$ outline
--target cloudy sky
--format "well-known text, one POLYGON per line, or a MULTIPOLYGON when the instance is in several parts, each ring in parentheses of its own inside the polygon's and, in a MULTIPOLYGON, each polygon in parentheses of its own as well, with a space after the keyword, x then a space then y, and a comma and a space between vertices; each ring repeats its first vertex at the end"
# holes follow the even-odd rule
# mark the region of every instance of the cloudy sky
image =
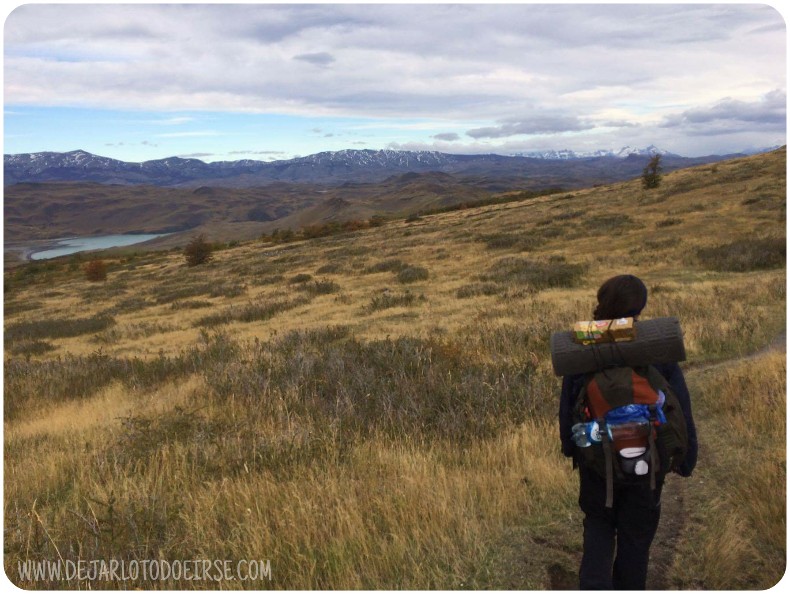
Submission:
POLYGON ((786 142, 786 26, 778 10, 766 4, 572 4, 397 4, 237 4, 107 4, 103 5, 27 4, 6 15, 4 29, 4 153, 83 150, 132 162, 177 155, 210 161, 243 159, 273 160, 337 149, 425 149, 456 153, 515 153, 554 149, 590 150, 653 145, 686 156, 729 153, 781 145, 786 142))

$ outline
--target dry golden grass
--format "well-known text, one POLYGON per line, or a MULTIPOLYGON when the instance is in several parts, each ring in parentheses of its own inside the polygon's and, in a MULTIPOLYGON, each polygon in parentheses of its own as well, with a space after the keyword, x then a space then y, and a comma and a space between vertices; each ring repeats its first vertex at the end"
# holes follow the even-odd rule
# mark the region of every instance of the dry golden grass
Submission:
MULTIPOLYGON (((675 567, 676 583, 693 588, 764 587, 778 580, 777 560, 784 557, 784 449, 784 416, 784 355, 765 355, 734 368, 714 362, 741 358, 769 344, 785 326, 785 265, 764 268, 762 253, 735 254, 732 242, 759 237, 784 240, 785 150, 669 174, 657 191, 644 191, 638 181, 395 222, 346 235, 280 245, 252 241, 220 252, 208 264, 188 269, 178 251, 107 260, 108 281, 90 284, 70 261, 6 272, 6 334, 5 388, 5 568, 14 577, 19 561, 45 559, 271 559, 273 578, 253 586, 308 589, 548 588, 555 568, 574 574, 581 545, 575 474, 559 453, 556 416, 559 381, 552 373, 547 345, 551 333, 590 315, 598 285, 612 275, 629 271, 643 278, 651 291, 646 316, 677 315, 684 326, 693 394, 703 446, 698 474, 686 485, 692 505, 675 567), (64 336, 63 319, 90 319, 101 314, 113 317, 109 328, 64 336), (393 261, 426 269, 415 282, 400 283, 393 261), (733 445, 727 432, 759 437, 738 442, 738 457, 723 456, 733 445), (735 256, 750 264, 745 272, 726 271, 735 256), (698 248, 723 246, 712 260, 699 257, 698 248), (231 323, 210 326, 207 317, 222 313, 231 323), (719 484, 735 476, 733 489, 722 493, 719 484), (289 303, 267 317, 270 303, 289 303)), ((162 588, 213 588, 216 584, 171 582, 134 585, 162 588)), ((85 583, 25 582, 23 587, 87 587, 85 583)), ((129 587, 112 579, 89 587, 129 587)), ((222 588, 250 587, 227 581, 222 588)))
POLYGON ((682 553, 675 565, 676 575, 674 582, 680 589, 703 585, 706 589, 766 589, 776 584, 785 572, 786 518, 786 357, 785 352, 769 352, 734 365, 717 365, 691 374, 690 383, 695 393, 701 421, 698 426, 704 461, 696 475, 698 484, 689 490, 695 502, 695 522, 687 532, 682 553))

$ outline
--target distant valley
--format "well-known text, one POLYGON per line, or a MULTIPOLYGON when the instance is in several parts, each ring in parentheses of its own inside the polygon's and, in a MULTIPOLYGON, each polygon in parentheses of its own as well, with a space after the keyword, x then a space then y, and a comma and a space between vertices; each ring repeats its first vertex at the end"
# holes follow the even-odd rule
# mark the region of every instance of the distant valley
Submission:
POLYGON ((474 203, 491 196, 490 191, 461 183, 446 173, 409 173, 395 176, 378 183, 347 183, 341 186, 277 183, 255 188, 229 188, 202 186, 194 189, 137 185, 115 185, 81 182, 22 183, 5 187, 4 222, 6 244, 73 236, 91 236, 127 233, 176 233, 158 242, 160 248, 180 243, 179 231, 204 232, 213 240, 250 239, 277 228, 296 228, 335 221, 366 220, 376 215, 402 216, 427 210, 441 209, 462 203, 474 203))
MULTIPOLYGON (((4 227, 6 244, 66 237, 129 233, 175 233, 168 240, 156 240, 162 248, 182 242, 181 232, 204 232, 214 240, 249 239, 277 228, 293 228, 336 221, 361 220, 377 215, 402 216, 483 200, 506 192, 556 189, 569 190, 638 178, 655 147, 599 156, 580 156, 568 152, 541 156, 459 155, 431 152, 348 150, 274 162, 244 161, 205 163, 196 159, 173 158, 133 164, 81 152, 4 155, 4 227)), ((725 156, 688 158, 662 153, 664 172, 729 158, 725 156)))

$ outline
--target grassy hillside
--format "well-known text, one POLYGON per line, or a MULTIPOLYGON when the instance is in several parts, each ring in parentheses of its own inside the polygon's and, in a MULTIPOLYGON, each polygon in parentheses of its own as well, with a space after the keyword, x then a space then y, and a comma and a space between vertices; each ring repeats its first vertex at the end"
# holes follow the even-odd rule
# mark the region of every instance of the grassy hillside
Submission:
POLYGON ((154 246, 185 245, 184 233, 210 233, 216 240, 251 239, 275 228, 299 228, 306 225, 336 220, 367 219, 376 214, 402 216, 422 210, 478 200, 489 196, 491 192, 460 183, 449 175, 438 173, 397 175, 378 183, 345 184, 339 188, 307 184, 273 183, 263 187, 236 189, 203 186, 193 189, 89 183, 24 183, 6 186, 4 197, 4 227, 6 243, 69 237, 129 233, 175 233, 172 237, 158 241, 154 246))
MULTIPOLYGON (((18 561, 42 559, 271 559, 273 579, 254 584, 265 588, 571 588, 581 548, 581 519, 576 503, 577 478, 560 454, 555 421, 559 383, 550 370, 548 336, 590 315, 599 283, 625 271, 642 276, 651 291, 646 316, 678 315, 686 334, 688 376, 703 442, 698 473, 689 481, 669 480, 666 499, 682 500, 661 579, 666 587, 765 588, 784 573, 784 355, 762 350, 785 328, 785 149, 773 153, 672 172, 657 190, 644 191, 638 181, 400 220, 352 233, 284 244, 250 241, 216 252, 211 263, 187 269, 179 251, 110 257, 106 282, 85 281, 80 257, 22 267, 5 274, 5 560, 7 575, 16 576, 18 561), (732 432, 757 438, 738 440, 738 456, 730 456, 732 432)), ((135 584, 144 587, 201 588, 217 584, 173 581, 135 584)), ((226 582, 221 587, 249 587, 250 583, 226 582)), ((103 587, 128 587, 110 579, 103 587)), ((69 588, 86 584, 48 583, 69 588)))

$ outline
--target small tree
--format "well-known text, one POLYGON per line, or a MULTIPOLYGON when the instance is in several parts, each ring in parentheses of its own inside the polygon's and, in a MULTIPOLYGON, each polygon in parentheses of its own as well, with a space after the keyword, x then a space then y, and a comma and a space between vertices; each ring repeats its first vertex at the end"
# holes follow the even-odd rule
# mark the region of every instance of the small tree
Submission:
POLYGON ((646 189, 651 189, 659 187, 661 180, 661 167, 660 165, 661 155, 656 153, 650 160, 647 166, 644 168, 642 176, 643 186, 646 189))
POLYGON ((188 266, 190 267, 202 264, 208 262, 212 257, 212 247, 205 239, 204 235, 200 234, 192 239, 186 246, 183 251, 184 258, 188 266))
POLYGON ((102 260, 92 260, 84 265, 83 269, 87 280, 93 282, 105 281, 107 277, 107 268, 106 263, 102 260))

